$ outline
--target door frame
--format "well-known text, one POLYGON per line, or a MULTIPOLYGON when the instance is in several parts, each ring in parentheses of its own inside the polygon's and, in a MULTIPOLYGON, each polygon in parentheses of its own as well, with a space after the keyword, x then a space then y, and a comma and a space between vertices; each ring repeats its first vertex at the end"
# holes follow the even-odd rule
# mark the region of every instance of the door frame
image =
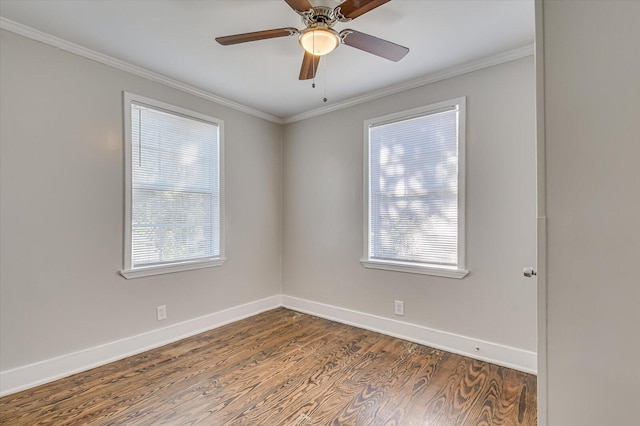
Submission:
POLYGON ((535 62, 536 112, 536 152, 537 186, 537 396, 538 426, 547 426, 548 422, 547 387, 548 382, 547 355, 547 228, 546 205, 546 166, 545 112, 544 57, 544 0, 535 0, 535 47, 534 58, 535 62))

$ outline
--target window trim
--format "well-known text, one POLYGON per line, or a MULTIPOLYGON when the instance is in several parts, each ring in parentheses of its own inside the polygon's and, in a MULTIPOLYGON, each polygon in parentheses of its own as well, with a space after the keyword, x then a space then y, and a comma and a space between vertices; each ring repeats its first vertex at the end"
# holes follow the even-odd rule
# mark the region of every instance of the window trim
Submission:
POLYGON ((197 269, 220 266, 226 261, 225 252, 225 228, 224 213, 225 207, 224 186, 224 122, 216 118, 149 98, 124 91, 123 95, 124 117, 124 139, 125 143, 124 150, 125 169, 124 190, 125 197, 124 208, 124 257, 123 261, 124 267, 120 272, 123 277, 130 279, 197 269), (132 134, 131 107, 132 103, 146 105, 152 108, 162 110, 168 113, 214 124, 218 126, 219 138, 218 144, 219 152, 219 189, 220 223, 219 236, 220 252, 219 256, 185 260, 158 265, 145 266, 134 268, 132 264, 132 134))
POLYGON ((466 157, 465 153, 466 141, 466 96, 448 100, 370 119, 364 121, 363 132, 364 149, 363 176, 364 187, 363 196, 364 200, 363 209, 363 258, 359 261, 365 268, 378 269, 461 279, 470 272, 466 268, 466 190, 465 186, 466 178, 466 157), (369 132, 370 128, 377 125, 406 120, 416 116, 425 115, 448 109, 454 107, 458 107, 458 253, 457 266, 447 267, 447 266, 414 262, 373 259, 369 257, 370 234, 370 202, 369 198, 370 188, 369 164, 370 160, 369 151, 369 132))

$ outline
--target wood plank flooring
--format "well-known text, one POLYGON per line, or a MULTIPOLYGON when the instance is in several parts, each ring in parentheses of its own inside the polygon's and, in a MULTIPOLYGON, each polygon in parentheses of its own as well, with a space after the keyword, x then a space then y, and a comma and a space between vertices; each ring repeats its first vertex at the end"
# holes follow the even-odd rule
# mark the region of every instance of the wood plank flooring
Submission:
POLYGON ((359 425, 536 425, 536 380, 534 376, 361 329, 279 308, 187 339, 0 399, 0 425, 263 425, 268 426, 359 425))

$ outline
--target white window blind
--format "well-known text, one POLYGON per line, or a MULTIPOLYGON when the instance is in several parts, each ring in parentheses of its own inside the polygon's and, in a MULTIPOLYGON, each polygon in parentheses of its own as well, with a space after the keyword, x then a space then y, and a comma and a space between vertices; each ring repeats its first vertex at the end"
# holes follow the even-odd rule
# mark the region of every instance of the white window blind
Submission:
POLYGON ((170 112, 132 101, 131 106, 131 213, 130 221, 131 269, 219 257, 221 253, 220 231, 221 227, 220 172, 220 132, 217 124, 170 112))
POLYGON ((435 109, 418 111, 372 120, 368 123, 368 236, 366 257, 369 261, 391 262, 447 268, 461 268, 461 250, 459 190, 459 119, 460 109, 457 103, 435 109))

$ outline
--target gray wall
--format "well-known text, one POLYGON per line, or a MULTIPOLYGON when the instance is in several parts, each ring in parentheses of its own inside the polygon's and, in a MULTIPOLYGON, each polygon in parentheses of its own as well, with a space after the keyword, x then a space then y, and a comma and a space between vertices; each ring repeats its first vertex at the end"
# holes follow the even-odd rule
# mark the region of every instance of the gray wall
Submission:
POLYGON ((425 86, 317 117, 287 125, 284 134, 284 202, 283 293, 288 295, 394 319, 393 299, 405 300, 405 321, 436 329, 532 351, 536 351, 536 282, 522 277, 522 268, 536 263, 536 196, 534 95, 535 90, 533 57, 529 57, 425 86), (460 280, 413 274, 366 269, 361 266, 363 222, 363 120, 461 96, 467 96, 467 261, 471 274, 460 280))
POLYGON ((546 143, 548 240, 547 309, 549 425, 638 425, 637 405, 640 400, 640 276, 635 269, 640 255, 640 81, 640 2, 583 2, 544 1, 546 143))
POLYGON ((394 299, 406 300, 406 322, 531 351, 536 351, 536 284, 522 277, 521 268, 535 263, 534 71, 531 57, 496 66, 282 127, 2 30, 1 68, 0 225, 1 238, 0 307, 0 370, 5 370, 124 338, 280 293, 391 318, 394 299), (362 123, 366 119, 460 96, 467 96, 467 258, 470 275, 462 280, 366 269, 359 264, 362 247, 362 123), (122 90, 147 96, 225 120, 227 263, 222 267, 130 280, 121 277, 123 236, 123 177, 122 90), (155 319, 155 306, 167 303, 169 318, 160 324, 155 319))
POLYGON ((0 370, 5 370, 133 335, 276 294, 281 292, 281 209, 282 127, 2 30, 0 70, 1 109, 0 160, 1 244, 0 271, 0 370), (123 89, 223 119, 226 132, 226 237, 228 261, 225 266, 125 281, 117 272, 123 267, 123 89), (158 324, 155 317, 155 306, 166 303, 169 319, 158 324))

